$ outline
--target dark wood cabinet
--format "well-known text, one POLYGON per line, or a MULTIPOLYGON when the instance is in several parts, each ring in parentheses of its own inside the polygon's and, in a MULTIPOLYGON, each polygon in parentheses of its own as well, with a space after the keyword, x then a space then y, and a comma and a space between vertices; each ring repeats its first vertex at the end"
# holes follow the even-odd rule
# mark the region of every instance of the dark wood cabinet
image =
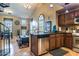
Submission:
POLYGON ((61 26, 65 25, 65 15, 63 14, 58 16, 58 20, 59 26, 61 26))
POLYGON ((43 54, 49 52, 47 51, 51 51, 51 50, 59 48, 64 46, 65 47, 72 49, 73 47, 73 40, 72 33, 55 33, 48 35, 48 34, 43 36, 46 36, 44 37, 41 35, 42 36, 38 35, 31 35, 31 51, 36 55, 41 55, 43 52, 43 54), (40 38, 41 38, 41 39, 40 40, 40 38), (41 44, 40 45, 40 43, 41 43, 41 44), (41 53, 40 54, 40 52, 41 52, 41 53))
POLYGON ((50 35, 49 44, 49 50, 55 49, 55 39, 56 41, 55 35, 50 35))
POLYGON ((49 44, 49 50, 50 50, 62 47, 63 45, 64 47, 64 36, 63 35, 65 34, 52 34, 54 35, 50 35, 49 44))
POLYGON ((70 13, 66 13, 68 14, 65 14, 65 25, 73 25, 74 23, 74 17, 73 19, 70 13))
POLYGON ((64 14, 58 15, 58 24, 59 26, 72 25, 74 24, 74 20, 73 16, 75 16, 71 13, 66 13, 68 14, 64 14))
POLYGON ((60 34, 56 34, 56 48, 62 47, 61 46, 61 35, 60 34))
POLYGON ((74 19, 75 17, 75 16, 74 12, 71 12, 69 13, 71 18, 74 19))
POLYGON ((79 10, 75 11, 74 12, 74 18, 77 17, 79 17, 79 10))
POLYGON ((60 44, 63 48, 64 44, 64 34, 60 34, 61 39, 60 40, 60 44))
POLYGON ((64 46, 65 47, 72 49, 73 48, 72 44, 73 46, 73 38, 71 33, 67 33, 61 34, 60 33, 56 34, 50 35, 49 44, 49 50, 50 50, 62 47, 64 46))
POLYGON ((73 48, 73 38, 71 33, 67 34, 65 34, 65 47, 67 47, 71 49, 73 48))
POLYGON ((32 36, 31 34, 32 39, 31 37, 31 51, 36 55, 38 55, 38 43, 37 36, 32 36))

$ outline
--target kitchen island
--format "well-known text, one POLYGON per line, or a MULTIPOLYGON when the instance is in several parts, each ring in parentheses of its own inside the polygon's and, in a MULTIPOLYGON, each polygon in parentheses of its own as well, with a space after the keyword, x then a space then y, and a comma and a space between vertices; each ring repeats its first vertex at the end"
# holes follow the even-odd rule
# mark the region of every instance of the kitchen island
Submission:
POLYGON ((41 55, 47 53, 49 49, 49 34, 47 33, 33 33, 35 34, 31 34, 31 51, 36 55, 41 55))
POLYGON ((62 47, 66 47, 72 49, 73 45, 72 47, 73 43, 72 44, 73 40, 72 33, 65 33, 61 32, 57 32, 55 33, 37 33, 31 34, 31 52, 35 55, 42 55, 47 53, 54 49, 56 49, 62 47))

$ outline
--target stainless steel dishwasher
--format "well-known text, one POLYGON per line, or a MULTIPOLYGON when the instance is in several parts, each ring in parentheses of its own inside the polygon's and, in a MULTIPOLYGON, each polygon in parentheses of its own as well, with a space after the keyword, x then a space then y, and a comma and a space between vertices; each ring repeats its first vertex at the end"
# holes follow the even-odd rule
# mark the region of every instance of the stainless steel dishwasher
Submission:
POLYGON ((49 49, 49 45, 48 36, 43 36, 43 37, 38 39, 38 55, 39 55, 47 53, 49 49))

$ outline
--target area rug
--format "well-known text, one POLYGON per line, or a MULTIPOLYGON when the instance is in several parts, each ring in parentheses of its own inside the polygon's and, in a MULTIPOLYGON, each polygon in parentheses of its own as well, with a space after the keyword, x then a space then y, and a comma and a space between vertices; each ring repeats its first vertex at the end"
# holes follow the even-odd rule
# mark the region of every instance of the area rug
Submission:
POLYGON ((63 49, 57 49, 50 51, 50 55, 51 54, 54 56, 63 56, 69 52, 67 51, 66 51, 63 49))

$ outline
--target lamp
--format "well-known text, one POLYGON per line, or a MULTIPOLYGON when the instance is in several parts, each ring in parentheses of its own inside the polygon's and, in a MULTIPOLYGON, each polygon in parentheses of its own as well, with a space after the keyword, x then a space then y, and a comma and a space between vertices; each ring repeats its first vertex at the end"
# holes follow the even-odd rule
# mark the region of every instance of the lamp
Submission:
POLYGON ((69 13, 69 9, 68 11, 67 7, 69 3, 65 3, 65 9, 66 7, 65 13, 69 13))
POLYGON ((69 13, 70 12, 66 9, 65 13, 69 13))

